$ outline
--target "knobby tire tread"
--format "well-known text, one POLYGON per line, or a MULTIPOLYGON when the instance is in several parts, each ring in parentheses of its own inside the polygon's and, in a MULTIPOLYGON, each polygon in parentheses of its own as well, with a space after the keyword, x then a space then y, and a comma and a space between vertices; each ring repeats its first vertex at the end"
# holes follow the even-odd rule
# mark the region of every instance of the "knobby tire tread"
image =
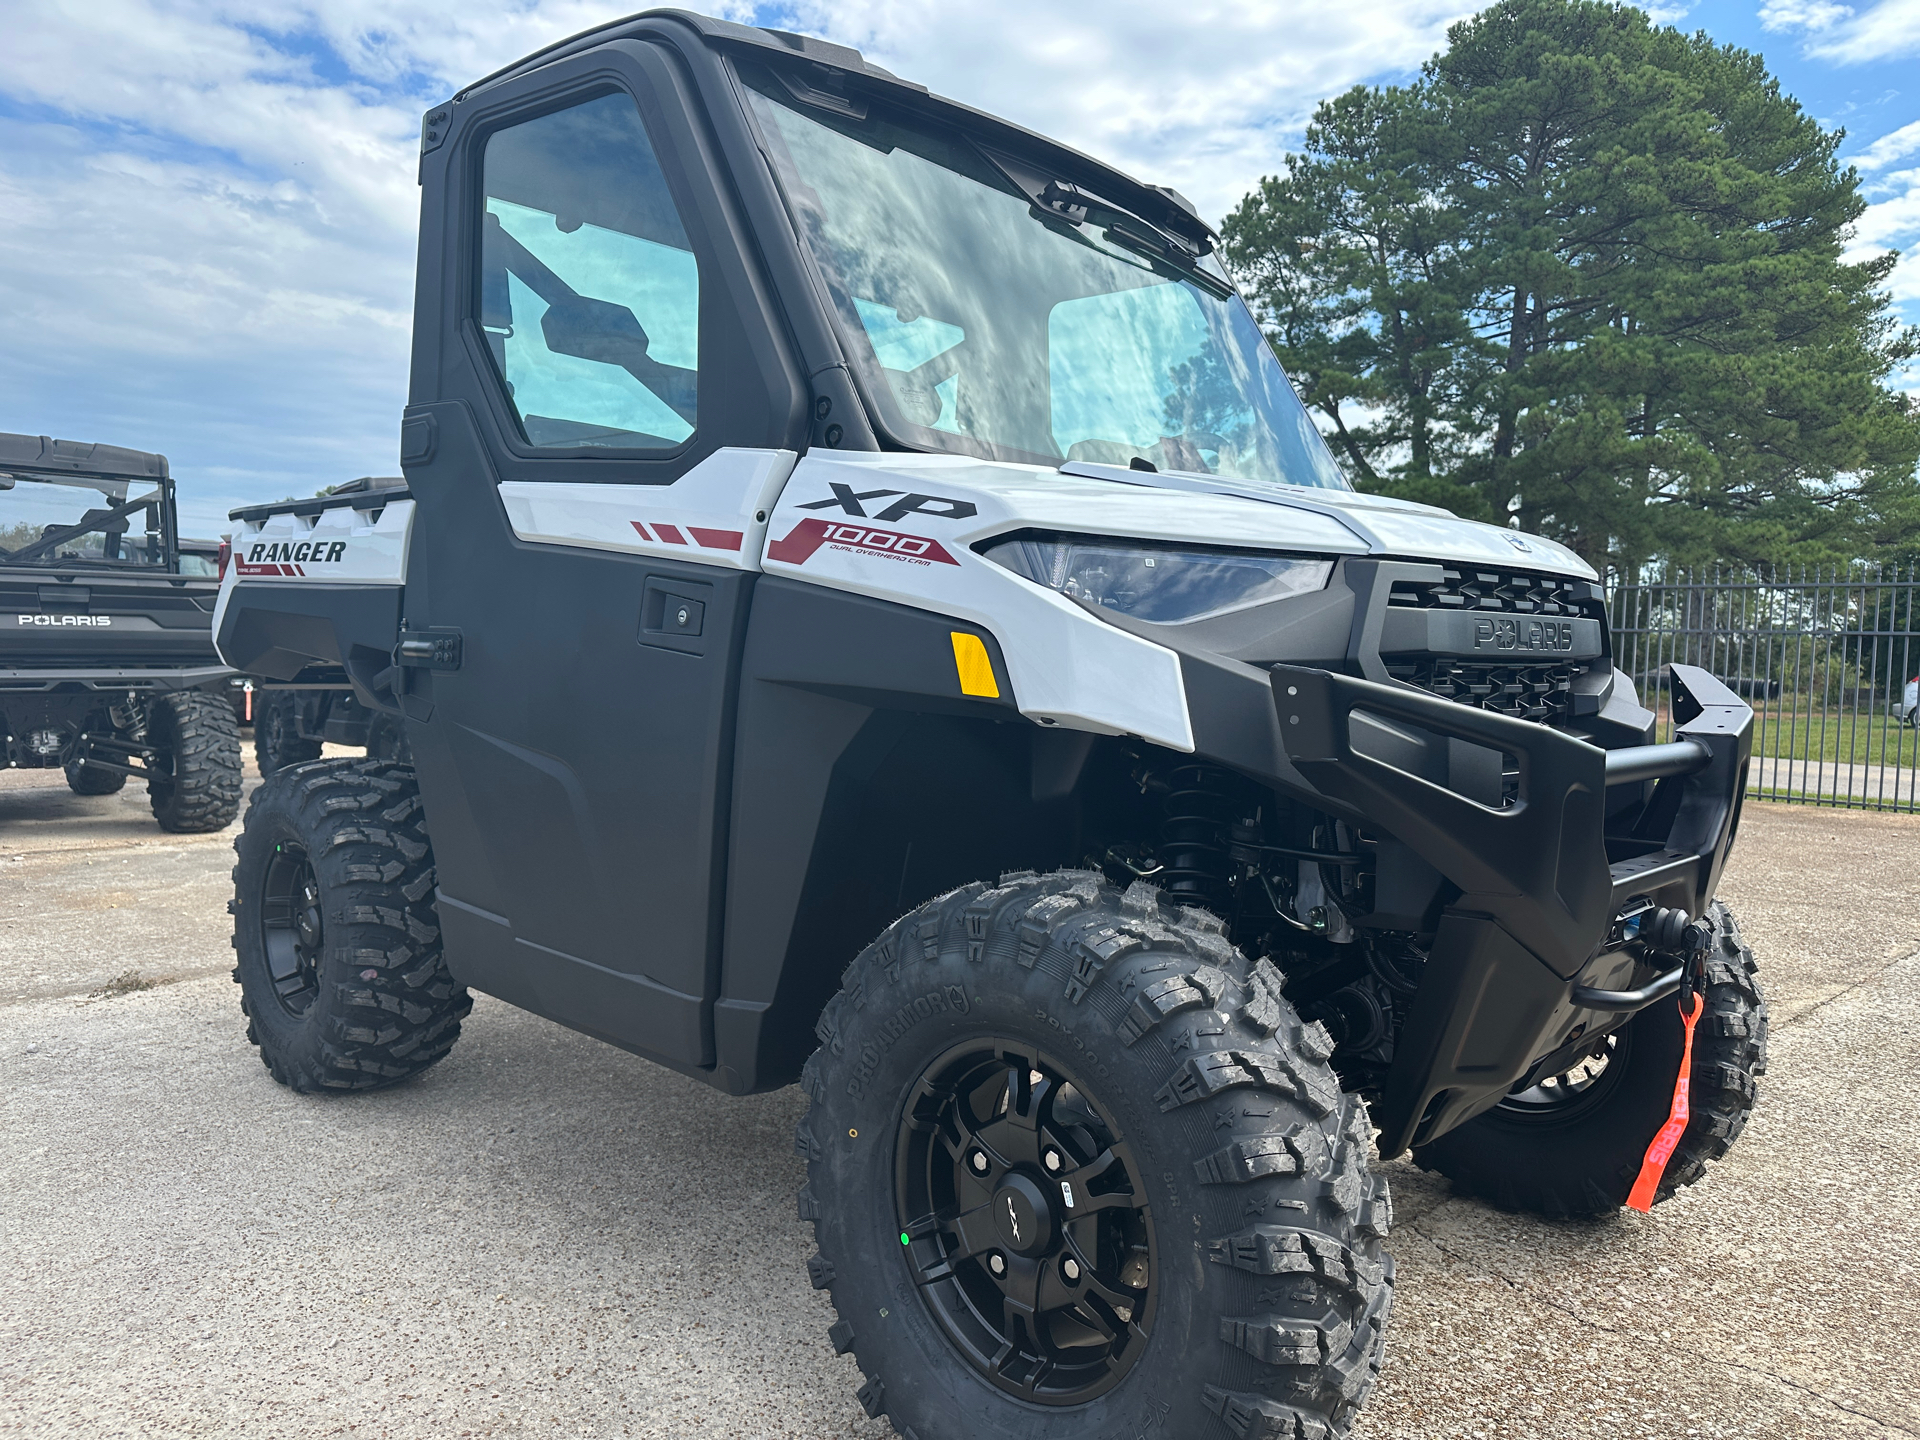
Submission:
POLYGON ((248 1034, 275 1080, 301 1093, 365 1090, 398 1083, 430 1067, 451 1051, 473 1002, 445 966, 435 901, 435 870, 425 816, 412 768, 392 762, 349 758, 311 762, 279 771, 251 796, 246 829, 236 841, 235 947, 240 956, 232 977, 242 985, 241 1012, 248 1017, 248 1034), (267 990, 251 933, 255 868, 265 858, 253 850, 270 843, 279 826, 300 839, 321 882, 326 941, 320 976, 321 992, 305 1025, 290 1025, 266 1008, 279 1004, 267 990))
MULTIPOLYGON (((1588 1118, 1579 1134, 1588 1137, 1577 1163, 1519 1163, 1511 1131, 1499 1146, 1487 1143, 1500 1118, 1484 1115, 1414 1151, 1412 1159, 1424 1169, 1447 1176, 1458 1190, 1505 1210, 1533 1212, 1555 1218, 1604 1214, 1623 1206, 1649 1146, 1663 1121, 1678 1066, 1678 1046, 1650 1056, 1636 1047, 1633 1062, 1656 1064, 1661 1108, 1640 1114, 1636 1127, 1603 1109, 1588 1118)), ((1654 1199, 1658 1205, 1704 1177, 1710 1162, 1722 1159, 1743 1131, 1758 1099, 1758 1081, 1766 1073, 1769 1018, 1754 956, 1728 906, 1716 900, 1707 913, 1713 930, 1707 956, 1705 1006, 1695 1026, 1687 1128, 1669 1160, 1654 1199)), ((1630 1024, 1645 1027, 1670 1021, 1650 1008, 1630 1024)), ((1666 1029, 1676 1037, 1681 1029, 1675 1020, 1666 1029)), ((1657 1004, 1675 1009, 1673 1000, 1657 1004)))
POLYGON ((148 781, 150 808, 162 829, 177 833, 202 833, 225 829, 237 816, 244 782, 238 723, 227 700, 200 690, 185 690, 160 695, 151 700, 148 713, 148 739, 168 772, 148 781))
MULTIPOLYGON (((835 1249, 827 1148, 848 1130, 843 1100, 853 1064, 882 1034, 902 995, 949 984, 1011 985, 1032 971, 1066 1004, 1100 1016, 1115 1048, 1152 1058, 1160 1085, 1151 1102, 1165 1123, 1153 1142, 1183 1159, 1212 1219, 1200 1242, 1207 1278, 1196 1303, 1211 1310, 1211 1329, 1184 1359, 1207 1377, 1186 1390, 1194 1413, 1165 1420, 1168 1434, 1224 1433, 1246 1440, 1329 1440, 1344 1435, 1379 1376, 1393 1294, 1393 1262, 1382 1248, 1391 1216, 1387 1185, 1370 1168, 1371 1131, 1361 1102, 1343 1094, 1327 1061, 1333 1044, 1320 1025, 1303 1023, 1281 993, 1283 979, 1268 961, 1251 964, 1230 945, 1216 916, 1167 904, 1144 882, 1122 893, 1092 872, 1065 871, 965 886, 904 916, 853 961, 816 1026, 821 1045, 802 1070, 809 1105, 795 1138, 810 1175, 797 1206, 821 1247, 807 1267, 814 1287, 832 1291, 839 1317, 828 1335, 836 1350, 860 1357, 864 1380, 858 1397, 868 1414, 888 1413, 899 1433, 929 1438, 962 1434, 952 1416, 894 1415, 886 1381, 863 1352, 861 1313, 840 1308, 848 1271, 875 1260, 835 1249)), ((1069 1412, 1053 1411, 1059 1429, 1006 1429, 1006 1434, 1075 1434, 1069 1412)), ((1163 1258, 1163 1277, 1179 1269, 1163 1258)))
POLYGON ((323 750, 322 742, 299 737, 296 720, 297 700, 287 692, 268 692, 265 701, 259 708, 254 725, 254 747, 256 767, 263 780, 281 769, 319 759, 323 750))
POLYGON ((70 764, 65 767, 65 776, 71 791, 76 794, 86 796, 103 796, 117 793, 123 789, 128 777, 121 773, 100 769, 90 765, 70 764))

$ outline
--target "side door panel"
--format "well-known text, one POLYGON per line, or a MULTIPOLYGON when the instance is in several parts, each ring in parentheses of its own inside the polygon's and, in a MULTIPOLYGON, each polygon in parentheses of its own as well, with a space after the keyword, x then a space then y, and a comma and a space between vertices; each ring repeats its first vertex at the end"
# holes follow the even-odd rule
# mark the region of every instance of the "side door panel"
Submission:
POLYGON ((496 88, 459 120, 425 185, 420 313, 413 404, 403 431, 403 463, 417 505, 405 605, 405 628, 459 632, 458 668, 407 668, 401 688, 433 837, 449 965, 465 983, 685 1070, 711 1066, 736 672, 759 549, 760 490, 709 483, 740 471, 742 447, 756 450, 759 480, 776 488, 792 460, 779 447, 805 425, 805 390, 760 313, 723 188, 707 173, 697 111, 682 80, 658 47, 621 42, 496 88), (513 128, 612 97, 635 102, 658 166, 635 168, 669 190, 685 239, 661 215, 661 196, 626 204, 603 183, 542 182, 597 143, 558 124, 512 188, 481 174, 483 145, 513 128), (652 288, 694 271, 692 259, 628 280, 663 234, 698 258, 698 336, 662 317, 652 288), (480 265, 480 221, 511 224, 480 265))
POLYGON ((518 540, 493 484, 472 482, 490 469, 462 406, 437 406, 442 454, 409 477, 422 506, 413 552, 428 573, 408 585, 408 629, 459 629, 463 648, 458 671, 410 672, 405 702, 433 831, 450 965, 465 982, 613 1041, 691 1068, 711 1064, 710 987, 732 717, 734 665, 753 575, 746 571, 518 540), (702 595, 702 653, 643 632, 649 591, 702 595))

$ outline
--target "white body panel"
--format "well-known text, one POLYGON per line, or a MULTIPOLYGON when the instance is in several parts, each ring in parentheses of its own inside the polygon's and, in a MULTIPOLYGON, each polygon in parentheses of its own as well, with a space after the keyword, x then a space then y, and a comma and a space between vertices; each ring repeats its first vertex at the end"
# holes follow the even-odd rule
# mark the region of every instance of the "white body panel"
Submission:
POLYGON ((411 499, 396 499, 377 508, 362 509, 341 505, 307 517, 286 514, 236 522, 229 536, 233 553, 214 613, 213 632, 217 639, 234 586, 247 580, 404 585, 406 578, 408 550, 416 507, 411 499))
POLYGON ((502 482, 498 490, 513 530, 520 540, 655 556, 745 570, 758 570, 768 522, 764 519, 798 458, 794 451, 727 448, 711 454, 671 485, 626 485, 594 483, 502 482))
MULTIPOLYGON (((1111 466, 1075 463, 1062 467, 1064 473, 1132 487, 1169 487, 1188 497, 1199 495, 1232 499, 1240 505, 1321 517, 1337 523, 1368 554, 1398 558, 1514 567, 1598 579, 1596 572, 1574 552, 1551 540, 1480 522, 1464 520, 1441 508, 1388 497, 1314 487, 1252 485, 1222 477, 1178 473, 1150 475, 1111 466)), ((1211 543, 1261 545, 1280 542, 1269 539, 1276 522, 1248 517, 1244 508, 1237 513, 1253 533, 1222 529, 1211 543)))
POLYGON ((1059 470, 933 455, 814 452, 799 462, 778 500, 762 565, 764 570, 962 618, 990 631, 1001 645, 1020 710, 1038 722, 1104 733, 1129 733, 1181 751, 1194 748, 1179 660, 1174 651, 1108 625, 1084 608, 981 557, 971 547, 993 536, 1029 529, 1326 555, 1376 555, 1544 570, 1595 578, 1578 556, 1553 542, 1459 519, 1439 509, 1353 493, 1290 487, 1241 488, 1215 477, 1150 474, 1074 464, 1059 470))
MULTIPOLYGON (((1179 751, 1193 750, 1193 736, 1177 654, 1106 624, 1070 600, 973 553, 969 544, 985 536, 1033 525, 1109 531, 1092 512, 1095 499, 1112 497, 1113 486, 1037 470, 938 456, 815 453, 800 461, 774 510, 764 570, 960 618, 991 632, 999 643, 1020 711, 1040 723, 1101 733, 1132 734, 1179 751), (925 497, 929 508, 888 520, 877 518, 889 508, 925 497), (854 503, 865 515, 854 515, 836 499, 834 484, 855 496, 891 493, 854 503), (942 514, 941 500, 963 501, 977 512, 961 520, 942 514)), ((1176 512, 1197 497, 1167 495, 1165 506, 1117 506, 1128 522, 1109 533, 1154 534, 1155 517, 1173 525, 1176 512)), ((1209 522, 1204 515, 1193 520, 1197 531, 1209 522)))
MULTIPOLYGON (((1248 487, 1220 477, 1136 472, 1078 463, 1059 469, 921 454, 723 449, 668 486, 503 481, 498 492, 515 534, 523 542, 583 547, 777 574, 952 616, 991 632, 999 642, 1020 711, 1041 724, 1142 738, 1184 752, 1195 745, 1177 653, 1105 622, 1071 600, 983 558, 971 547, 995 536, 1027 529, 1335 556, 1366 555, 1531 569, 1596 578, 1582 560, 1555 542, 1457 518, 1434 507, 1308 487, 1248 487)), ((234 585, 255 579, 403 584, 415 506, 401 499, 376 512, 340 507, 308 519, 289 515, 240 524, 233 536, 235 556, 214 618, 217 636, 234 585)))

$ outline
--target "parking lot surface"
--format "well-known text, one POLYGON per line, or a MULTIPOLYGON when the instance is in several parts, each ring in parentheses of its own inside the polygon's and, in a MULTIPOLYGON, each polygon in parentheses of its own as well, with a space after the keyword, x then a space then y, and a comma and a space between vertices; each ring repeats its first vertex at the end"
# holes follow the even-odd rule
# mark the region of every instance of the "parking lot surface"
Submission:
MULTIPOLYGON (((736 1100, 482 996, 450 1059, 397 1091, 308 1099, 274 1085, 243 1036, 225 917, 231 837, 162 835, 137 785, 116 797, 72 797, 56 771, 0 776, 0 1435, 881 1437, 852 1398, 859 1375, 825 1340, 830 1308, 804 1281, 809 1235, 795 1217, 797 1091, 736 1100)), ((1771 1071, 1746 1137, 1703 1183, 1650 1215, 1556 1224, 1495 1212, 1400 1161, 1392 1163, 1400 1285, 1387 1369, 1356 1437, 1920 1436, 1920 904, 1920 818, 1750 805, 1725 888, 1760 959, 1775 1018, 1771 1071)), ((1227 1434, 1208 1416, 1168 1436, 1227 1434)))

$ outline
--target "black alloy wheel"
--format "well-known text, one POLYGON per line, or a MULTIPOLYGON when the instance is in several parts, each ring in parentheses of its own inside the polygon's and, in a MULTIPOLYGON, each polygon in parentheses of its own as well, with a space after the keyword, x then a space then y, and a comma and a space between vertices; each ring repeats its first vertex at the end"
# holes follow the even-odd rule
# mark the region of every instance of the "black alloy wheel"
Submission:
POLYGON ((1539 1078, 1532 1085, 1503 1097, 1497 1108, 1500 1113, 1523 1123, 1531 1121, 1548 1124, 1570 1123, 1605 1104, 1630 1067, 1633 1031, 1631 1025, 1607 1034, 1591 1052, 1563 1072, 1539 1078))
POLYGON ((1118 1383, 1144 1352, 1154 1319, 1156 1262, 1152 1221, 1136 1161, 1115 1128, 1064 1067, 1041 1051, 1008 1040, 985 1039, 951 1048, 930 1063, 906 1101, 896 1144, 896 1204, 907 1261, 929 1309, 966 1361, 995 1386, 1024 1400, 1053 1405, 1081 1405, 1118 1383))
POLYGON ((795 1136, 808 1176, 797 1202, 819 1245, 807 1275, 833 1302, 832 1346, 858 1359, 860 1407, 916 1440, 1100 1440, 1132 1436, 1339 1440, 1376 1380, 1393 1299, 1386 1186, 1369 1168, 1370 1127, 1328 1064, 1334 1042, 1286 1001, 1279 972, 1234 950, 1221 920, 1138 882, 1122 893, 1094 872, 1017 872, 960 887, 901 916, 853 961, 814 1026, 821 1046, 800 1070, 809 1105, 795 1136))
POLYGON ((318 881, 306 850, 289 839, 277 842, 264 874, 259 909, 263 948, 274 992, 282 1008, 294 1018, 305 1016, 319 994, 319 967, 324 948, 324 925, 318 881))

